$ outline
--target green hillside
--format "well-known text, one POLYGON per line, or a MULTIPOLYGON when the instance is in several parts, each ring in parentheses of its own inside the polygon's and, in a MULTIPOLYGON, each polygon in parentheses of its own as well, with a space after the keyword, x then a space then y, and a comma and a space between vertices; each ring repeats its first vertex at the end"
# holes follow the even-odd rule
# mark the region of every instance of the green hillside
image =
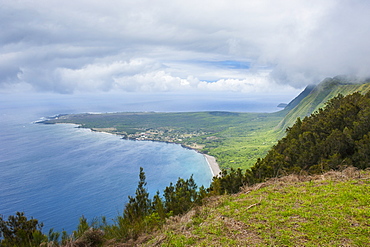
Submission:
POLYGON ((359 92, 364 94, 370 91, 370 83, 365 81, 361 82, 343 77, 328 78, 323 81, 315 87, 309 86, 294 100, 284 109, 286 115, 276 128, 276 130, 282 132, 288 127, 292 126, 298 117, 302 119, 307 116, 316 111, 320 108, 324 107, 325 103, 326 102, 339 94, 346 95, 351 94, 355 92, 359 92))
POLYGON ((177 143, 214 156, 222 168, 249 168, 255 164, 258 158, 264 157, 272 146, 276 144, 278 139, 284 136, 286 128, 293 125, 298 117, 302 118, 323 107, 325 102, 339 94, 347 95, 357 91, 364 93, 370 91, 370 83, 364 83, 348 78, 336 77, 326 79, 317 86, 309 86, 299 95, 286 106, 284 110, 273 113, 246 113, 224 112, 197 112, 163 113, 146 112, 136 113, 128 112, 100 114, 80 114, 62 115, 43 123, 74 123, 86 128, 121 135, 125 138, 136 140, 151 140, 177 143))
MULTIPOLYGON (((28 220, 22 212, 3 220, 0 214, 0 232, 4 238, 0 246, 38 246, 42 243, 50 246, 226 246, 367 246, 370 241, 370 124, 370 92, 364 93, 368 88, 368 84, 357 84, 339 83, 335 80, 328 80, 313 89, 300 101, 296 99, 291 105, 297 104, 293 109, 298 111, 309 104, 303 102, 311 97, 309 103, 313 109, 319 106, 323 99, 330 96, 332 91, 346 93, 355 86, 364 94, 357 92, 344 96, 340 94, 325 102, 325 106, 302 120, 299 117, 293 126, 287 128, 285 137, 276 142, 263 158, 259 158, 250 169, 223 169, 220 177, 214 177, 209 188, 197 187, 192 177, 185 179, 179 178, 176 183, 172 183, 164 189, 162 195, 159 191, 150 199, 144 172, 140 167, 138 186, 134 196, 129 196, 129 202, 125 205, 123 214, 118 216, 110 223, 103 217, 89 223, 86 218, 82 217, 76 231, 71 235, 51 231, 48 235, 41 233, 42 225, 35 219, 28 220)), ((281 112, 265 115, 250 115, 247 122, 245 118, 249 115, 219 112, 210 112, 197 115, 198 121, 197 126, 214 131, 211 139, 223 138, 213 150, 224 147, 228 141, 236 146, 235 140, 240 140, 239 146, 244 146, 243 139, 251 132, 259 133, 263 137, 254 136, 258 141, 262 138, 276 138, 277 131, 271 132, 272 123, 278 119, 282 120, 281 112), (256 131, 246 131, 244 126, 254 127, 256 131), (226 123, 232 121, 232 127, 226 123), (266 124, 263 128, 258 124, 266 124), (210 119, 213 124, 208 126, 210 119)), ((111 121, 103 126, 106 115, 89 116, 73 115, 57 118, 75 122, 79 119, 100 127, 118 129, 118 125, 113 127, 111 121)), ((122 124, 121 114, 112 114, 111 116, 117 124, 122 124)), ((151 114, 142 114, 145 118, 150 115, 164 121, 163 115, 151 114)), ((183 125, 165 123, 172 128, 181 129, 183 125)), ((235 157, 235 153, 226 153, 231 157, 235 157)), ((122 114, 132 119, 132 114, 122 114)), ((143 121, 143 125, 152 123, 143 121)), ((187 113, 188 117, 195 113, 187 113)))
POLYGON ((253 127, 251 127, 252 122, 246 122, 242 125, 234 125, 220 133, 224 138, 222 145, 217 145, 208 150, 211 155, 215 156, 223 168, 237 168, 239 167, 243 169, 252 167, 258 159, 264 157, 272 146, 277 144, 277 140, 283 137, 287 128, 293 125, 298 117, 301 118, 308 116, 312 113, 325 106, 325 102, 335 97, 339 94, 346 96, 355 92, 359 92, 365 94, 370 91, 370 83, 367 81, 361 81, 351 78, 338 76, 333 78, 328 78, 316 86, 310 85, 300 94, 287 105, 284 110, 278 112, 267 114, 259 118, 255 118, 253 127))
POLYGON ((272 180, 249 187, 244 188, 241 192, 235 195, 227 195, 208 198, 204 206, 195 208, 183 216, 170 218, 162 229, 130 243, 139 246, 369 246, 370 238, 370 177, 369 171, 357 171, 351 168, 340 172, 330 172, 322 175, 312 176, 300 176, 294 175, 272 180))
POLYGON ((222 178, 215 178, 210 188, 221 194, 225 192, 230 193, 235 193, 242 184, 251 184, 262 182, 266 179, 283 176, 289 174, 316 174, 332 170, 339 170, 346 166, 353 166, 362 169, 367 169, 370 165, 370 92, 363 95, 357 92, 346 96, 338 95, 327 102, 325 108, 321 109, 302 120, 298 119, 292 127, 289 127, 284 138, 280 139, 277 144, 272 147, 264 158, 258 159, 254 166, 247 170, 244 175, 241 171, 224 172, 222 178))

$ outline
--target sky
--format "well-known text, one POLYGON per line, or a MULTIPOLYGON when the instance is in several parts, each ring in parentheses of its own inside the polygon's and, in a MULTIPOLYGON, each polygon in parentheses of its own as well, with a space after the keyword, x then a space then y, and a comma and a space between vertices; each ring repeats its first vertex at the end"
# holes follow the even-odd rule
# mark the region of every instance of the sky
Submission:
POLYGON ((25 92, 49 92, 61 94, 115 92, 237 92, 252 94, 294 92, 326 78, 344 74, 365 77, 370 76, 370 1, 366 0, 179 0, 110 0, 104 1, 88 0, 1 0, 0 8, 0 93, 25 92))

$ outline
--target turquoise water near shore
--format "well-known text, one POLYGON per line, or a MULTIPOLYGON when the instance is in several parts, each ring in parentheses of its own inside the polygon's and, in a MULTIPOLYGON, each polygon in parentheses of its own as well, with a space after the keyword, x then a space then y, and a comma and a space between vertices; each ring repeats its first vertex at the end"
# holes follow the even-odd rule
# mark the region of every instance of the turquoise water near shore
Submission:
POLYGON ((36 120, 62 113, 131 111, 176 111, 227 110, 240 111, 241 106, 246 111, 257 111, 258 107, 272 111, 276 110, 274 101, 269 105, 256 103, 248 105, 248 101, 241 99, 223 99, 211 101, 202 97, 187 104, 188 98, 174 97, 161 97, 150 99, 146 96, 140 97, 129 95, 125 97, 120 95, 104 97, 41 95, 1 95, 0 107, 0 214, 6 217, 18 211, 22 211, 44 223, 44 230, 52 228, 58 231, 65 230, 70 232, 77 227, 79 217, 83 215, 91 220, 95 217, 104 216, 111 220, 121 213, 129 195, 134 195, 138 180, 139 166, 143 167, 146 174, 149 191, 153 196, 158 189, 161 193, 170 182, 175 182, 179 177, 188 178, 193 174, 196 184, 208 186, 211 181, 212 175, 204 156, 192 150, 182 148, 181 145, 153 142, 142 142, 123 140, 118 136, 82 129, 70 124, 51 125, 35 124, 36 120))

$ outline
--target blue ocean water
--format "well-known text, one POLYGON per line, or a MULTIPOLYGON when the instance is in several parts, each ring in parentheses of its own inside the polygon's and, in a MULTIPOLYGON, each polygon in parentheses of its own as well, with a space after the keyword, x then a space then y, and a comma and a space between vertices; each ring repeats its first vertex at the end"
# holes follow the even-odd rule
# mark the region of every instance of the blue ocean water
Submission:
POLYGON ((154 96, 129 94, 123 95, 69 95, 35 94, 33 95, 1 95, 0 104, 0 214, 5 216, 12 215, 17 211, 22 211, 44 223, 44 230, 52 228, 58 231, 65 230, 69 232, 76 229, 79 217, 83 215, 89 219, 102 216, 112 219, 121 213, 129 195, 134 195, 137 185, 140 166, 144 168, 147 180, 149 193, 153 196, 158 189, 161 193, 170 182, 175 182, 179 177, 188 178, 193 174, 196 184, 208 186, 211 181, 212 175, 204 156, 194 151, 183 148, 179 145, 154 142, 142 142, 123 140, 118 136, 82 129, 70 124, 50 125, 38 124, 34 122, 43 118, 63 113, 137 111, 203 111, 208 110, 251 111, 277 111, 276 105, 282 101, 277 99, 268 103, 264 100, 258 102, 240 97, 213 97, 199 96, 189 100, 189 96, 169 95, 158 95, 154 96))

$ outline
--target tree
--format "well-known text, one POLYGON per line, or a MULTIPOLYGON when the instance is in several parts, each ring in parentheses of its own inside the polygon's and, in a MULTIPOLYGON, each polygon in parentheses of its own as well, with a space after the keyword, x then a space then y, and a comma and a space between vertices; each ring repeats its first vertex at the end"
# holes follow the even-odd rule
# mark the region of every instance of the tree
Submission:
POLYGON ((146 186, 147 184, 145 180, 146 178, 145 174, 142 167, 140 167, 139 179, 138 186, 136 190, 136 196, 134 197, 129 196, 129 201, 126 205, 124 211, 124 218, 130 221, 138 221, 142 220, 145 216, 149 215, 151 207, 151 203, 149 198, 149 194, 147 191, 146 186))
POLYGON ((32 218, 28 220, 26 216, 25 216, 23 212, 16 212, 15 216, 13 215, 9 216, 7 221, 3 220, 3 216, 0 216, 0 237, 3 237, 3 240, 0 241, 0 246, 8 247, 9 246, 25 247, 32 246, 39 246, 42 242, 47 241, 47 236, 43 235, 41 231, 44 224, 38 222, 38 220, 32 218))
POLYGON ((202 186, 198 192, 197 187, 192 175, 190 178, 185 180, 180 177, 175 185, 171 184, 165 188, 164 192, 164 196, 165 202, 164 200, 165 209, 167 214, 178 215, 186 212, 195 205, 200 204, 202 200, 207 194, 206 190, 202 186))
POLYGON ((294 173, 318 173, 333 169, 340 169, 344 166, 351 165, 364 169, 370 166, 369 138, 367 133, 370 133, 370 92, 363 96, 359 93, 354 93, 345 97, 339 94, 338 96, 328 101, 325 108, 321 109, 302 120, 298 119, 294 125, 287 129, 286 136, 279 141, 268 153, 263 159, 259 159, 255 165, 247 172, 246 179, 249 184, 262 181, 264 179, 294 173))
POLYGON ((160 196, 160 194, 158 190, 156 194, 153 198, 152 204, 152 208, 153 212, 157 213, 160 219, 163 220, 165 219, 167 215, 166 214, 164 204, 160 196))

